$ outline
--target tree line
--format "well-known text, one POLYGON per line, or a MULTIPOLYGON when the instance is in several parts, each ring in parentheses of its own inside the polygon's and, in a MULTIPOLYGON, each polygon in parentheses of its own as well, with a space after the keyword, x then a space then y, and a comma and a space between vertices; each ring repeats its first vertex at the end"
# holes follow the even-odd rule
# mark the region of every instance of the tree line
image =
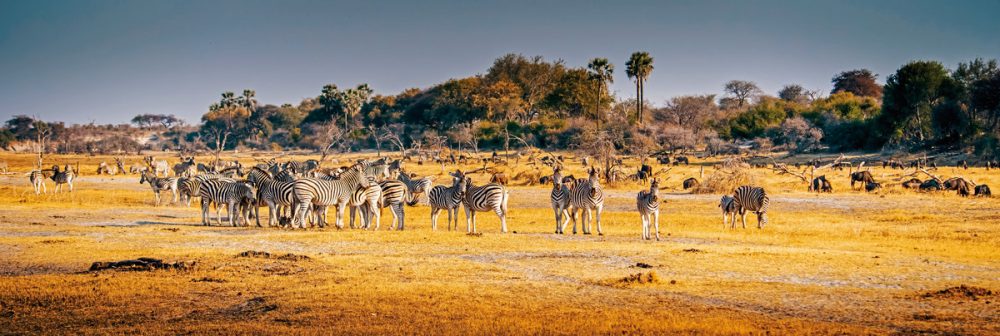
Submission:
MULTIPOLYGON (((141 114, 132 119, 133 128, 118 124, 119 143, 138 130, 155 130, 155 137, 140 148, 219 151, 241 147, 266 150, 311 149, 323 152, 367 148, 450 148, 474 151, 529 146, 553 149, 578 149, 601 152, 649 153, 660 150, 675 151, 702 148, 715 153, 737 152, 748 147, 757 150, 788 150, 793 152, 898 149, 939 150, 970 149, 983 156, 995 157, 1000 135, 1000 71, 995 60, 974 59, 951 70, 936 61, 915 61, 905 64, 879 84, 878 75, 866 69, 844 71, 831 77, 832 91, 822 92, 791 83, 772 95, 764 92, 751 80, 734 80, 721 84, 719 92, 674 97, 657 106, 644 98, 646 80, 654 75, 654 58, 647 52, 636 52, 623 62, 625 74, 635 84, 635 95, 615 96, 608 88, 614 78, 615 62, 597 57, 584 66, 569 66, 562 61, 512 54, 501 56, 481 75, 452 79, 425 89, 409 89, 394 95, 378 94, 364 83, 342 89, 333 83, 322 87, 317 95, 294 104, 258 104, 255 90, 222 93, 219 100, 209 105, 198 124, 189 125, 174 116, 141 114)), ((66 125, 16 115, 0 131, 0 146, 7 147, 13 141, 35 141, 43 128, 54 139, 69 136, 66 125)), ((81 151, 66 144, 60 150, 81 151)), ((87 142, 65 141, 77 147, 87 142)))

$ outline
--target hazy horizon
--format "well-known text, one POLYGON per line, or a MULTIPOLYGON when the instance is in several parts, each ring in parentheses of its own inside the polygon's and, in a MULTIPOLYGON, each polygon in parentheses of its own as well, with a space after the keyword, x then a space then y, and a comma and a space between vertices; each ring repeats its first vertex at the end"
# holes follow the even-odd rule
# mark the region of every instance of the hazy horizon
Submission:
POLYGON ((991 17, 1000 12, 1000 1, 931 2, 927 1, 757 2, 696 1, 620 3, 549 1, 540 4, 518 1, 475 3, 454 1, 429 3, 390 1, 370 3, 339 2, 193 1, 132 2, 124 1, 3 1, 5 10, 0 17, 0 119, 22 114, 50 121, 122 123, 141 113, 173 114, 195 123, 222 91, 256 90, 260 104, 298 103, 301 99, 318 95, 323 85, 331 82, 343 88, 366 82, 379 94, 394 94, 411 87, 426 88, 444 81, 485 72, 494 59, 509 52, 562 60, 569 66, 583 66, 592 57, 607 57, 616 65, 613 90, 621 99, 634 97, 634 88, 624 73, 624 62, 633 51, 648 51, 655 59, 655 68, 645 87, 647 99, 658 106, 674 95, 721 93, 724 82, 734 79, 755 81, 770 95, 791 82, 828 93, 832 76, 841 71, 866 67, 879 74, 880 81, 910 60, 937 60, 950 68, 974 58, 1000 58, 1000 22, 991 17))

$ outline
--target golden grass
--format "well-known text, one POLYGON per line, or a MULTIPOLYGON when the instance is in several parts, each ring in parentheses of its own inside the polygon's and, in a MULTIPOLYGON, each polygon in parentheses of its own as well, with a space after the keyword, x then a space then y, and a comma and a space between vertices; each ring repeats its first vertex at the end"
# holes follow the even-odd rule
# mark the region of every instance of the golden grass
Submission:
MULTIPOLYGON (((751 214, 749 229, 722 230, 717 194, 691 195, 680 187, 682 179, 699 175, 698 165, 675 167, 666 178, 661 219, 662 242, 642 242, 639 216, 634 210, 635 192, 647 188, 634 181, 611 185, 604 221, 605 236, 554 235, 554 218, 548 206, 548 186, 513 181, 509 222, 512 234, 499 234, 499 222, 491 213, 477 215, 482 236, 431 229, 427 206, 407 207, 407 231, 295 230, 199 226, 199 210, 177 205, 153 207, 151 191, 134 176, 97 177, 90 174, 105 157, 57 156, 46 162, 62 164, 80 162, 84 174, 74 193, 34 195, 24 176, 12 175, 0 180, 0 333, 83 334, 130 333, 155 334, 199 333, 224 334, 267 333, 342 334, 585 334, 608 333, 773 334, 1000 333, 996 297, 924 297, 926 293, 963 285, 1000 290, 1000 228, 995 223, 1000 217, 996 199, 962 198, 951 192, 923 194, 891 186, 873 194, 850 190, 846 172, 826 172, 836 193, 813 195, 800 180, 755 168, 753 172, 772 197, 771 225, 759 231, 751 214), (198 262, 194 271, 84 272, 92 262, 139 258, 198 262), (270 251, 271 257, 238 257, 244 251, 270 251), (288 253, 310 257, 303 260, 278 257, 288 253)), ((1000 171, 939 169, 940 176, 963 175, 979 183, 999 184, 1000 171)), ((0 155, 19 173, 30 169, 31 155, 0 155)), ((440 166, 408 164, 407 169, 444 181, 440 166)), ((506 170, 513 175, 532 176, 537 169, 524 165, 506 170)), ((877 180, 890 182, 898 171, 872 170, 877 180)), ((573 164, 564 174, 584 175, 584 168, 573 164)), ((475 182, 486 183, 488 175, 473 175, 475 182)), ((250 164, 249 154, 241 154, 241 161, 250 164)))

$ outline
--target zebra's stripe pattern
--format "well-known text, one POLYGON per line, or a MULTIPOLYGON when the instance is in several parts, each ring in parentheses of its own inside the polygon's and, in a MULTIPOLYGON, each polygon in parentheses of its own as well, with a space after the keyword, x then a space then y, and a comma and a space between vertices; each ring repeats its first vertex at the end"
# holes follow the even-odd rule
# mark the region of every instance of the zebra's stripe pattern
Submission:
POLYGON ((758 228, 763 228, 768 222, 767 213, 769 205, 769 199, 764 189, 760 187, 748 186, 740 186, 735 190, 733 195, 735 202, 742 212, 742 224, 745 229, 745 222, 746 212, 753 212, 757 215, 758 221, 758 228))
POLYGON ((448 231, 452 229, 453 217, 455 228, 457 231, 458 219, 458 211, 459 205, 463 202, 466 189, 466 181, 463 174, 459 173, 453 175, 453 182, 452 186, 448 187, 441 185, 436 186, 428 192, 428 201, 431 208, 432 230, 436 230, 438 214, 440 210, 446 210, 448 217, 448 231))
POLYGON ((652 238, 651 227, 652 223, 656 240, 660 240, 659 229, 659 206, 660 200, 658 196, 659 182, 659 178, 654 178, 650 186, 650 190, 644 190, 639 192, 636 199, 637 205, 637 210, 641 216, 643 230, 642 237, 643 240, 648 240, 652 238))
POLYGON ((553 186, 550 195, 550 202, 555 215, 556 226, 555 231, 556 234, 563 234, 565 228, 569 221, 570 201, 570 188, 563 183, 563 176, 559 170, 555 170, 552 179, 553 186))
POLYGON ((419 201, 419 195, 427 193, 432 189, 433 179, 430 177, 425 177, 418 179, 414 179, 404 172, 400 172, 398 175, 398 180, 405 184, 409 191, 415 197, 407 201, 407 205, 412 206, 416 205, 419 201))
POLYGON ((185 203, 190 208, 191 199, 199 196, 200 187, 202 180, 194 178, 183 177, 178 179, 177 186, 177 190, 180 197, 180 201, 185 203))
MULTIPOLYGON (((236 214, 238 205, 245 200, 256 201, 256 192, 250 184, 238 182, 231 182, 219 180, 208 180, 201 183, 199 194, 201 198, 202 214, 202 219, 203 225, 210 225, 209 214, 209 206, 214 203, 216 207, 217 223, 221 226, 221 207, 226 204, 229 217, 229 224, 236 227, 236 214)), ((244 217, 244 223, 248 220, 244 217)))
POLYGON ((36 195, 43 192, 47 193, 47 188, 44 182, 44 180, 46 177, 42 170, 32 170, 29 174, 29 179, 35 191, 36 195))
POLYGON ((501 222, 501 232, 506 234, 507 230, 506 218, 508 193, 505 187, 496 183, 491 183, 481 186, 476 186, 472 183, 471 178, 466 177, 466 187, 465 198, 463 203, 467 217, 467 231, 471 233, 476 233, 476 212, 483 211, 492 211, 496 213, 501 222))
POLYGON ((581 215, 585 214, 586 218, 581 218, 582 223, 581 227, 584 234, 591 234, 591 229, 590 224, 592 212, 596 212, 596 221, 598 234, 603 235, 601 224, 601 217, 603 210, 605 196, 599 181, 598 172, 596 168, 591 168, 589 178, 587 179, 578 179, 575 186, 570 193, 570 204, 573 208, 570 212, 574 227, 572 232, 576 235, 576 227, 577 211, 580 211, 581 215))
POLYGON ((351 208, 350 213, 351 220, 350 227, 355 228, 354 224, 357 211, 361 211, 361 227, 366 230, 370 228, 373 217, 376 224, 376 231, 380 226, 380 217, 379 206, 382 196, 382 190, 380 185, 373 176, 367 176, 368 182, 368 187, 359 187, 354 193, 351 198, 350 204, 351 208))
POLYGON ((158 207, 160 203, 160 193, 165 190, 170 190, 173 195, 173 202, 178 202, 178 182, 177 178, 169 177, 158 177, 155 175, 148 172, 143 172, 140 178, 139 184, 149 183, 155 197, 155 203, 158 207))
MULTIPOLYGON (((725 229, 727 226, 727 220, 730 220, 731 228, 735 228, 737 214, 742 215, 746 212, 738 206, 734 197, 727 195, 721 197, 719 206, 722 211, 723 215, 723 228, 725 229)), ((743 227, 745 228, 745 222, 743 227)))
POLYGON ((336 226, 343 229, 343 214, 350 198, 359 187, 368 187, 370 183, 365 172, 365 162, 353 167, 341 175, 340 179, 330 181, 314 178, 305 178, 296 180, 293 184, 296 205, 295 218, 293 225, 297 223, 298 227, 304 227, 306 216, 311 206, 317 206, 317 215, 320 226, 326 226, 326 206, 337 205, 336 226))
MULTIPOLYGON (((281 218, 283 212, 289 212, 294 203, 294 191, 293 182, 282 181, 272 178, 269 172, 258 167, 254 167, 247 175, 250 182, 256 186, 258 205, 267 205, 269 211, 268 226, 273 226, 278 222, 277 218, 281 218)), ((257 227, 261 226, 260 222, 259 207, 255 207, 251 209, 256 219, 257 227)))
POLYGON ((407 185, 401 181, 395 180, 387 180, 379 183, 381 190, 381 198, 377 206, 380 213, 382 208, 389 207, 393 215, 393 221, 390 229, 404 230, 405 226, 405 215, 404 204, 409 203, 414 197, 407 185))

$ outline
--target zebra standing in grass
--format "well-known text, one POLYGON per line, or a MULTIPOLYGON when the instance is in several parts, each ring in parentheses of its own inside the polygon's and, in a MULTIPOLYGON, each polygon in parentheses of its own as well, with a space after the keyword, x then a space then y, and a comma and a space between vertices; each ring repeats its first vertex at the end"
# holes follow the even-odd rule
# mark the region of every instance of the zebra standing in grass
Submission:
POLYGON ((637 196, 637 210, 641 216, 643 233, 642 232, 642 240, 651 240, 650 225, 654 226, 656 240, 660 240, 659 229, 659 206, 660 200, 658 196, 659 186, 659 179, 654 177, 649 190, 640 191, 637 196))
POLYGON ((158 177, 154 174, 147 172, 142 172, 139 183, 142 184, 148 182, 155 196, 155 202, 158 207, 160 203, 160 193, 164 190, 170 190, 173 195, 173 202, 178 202, 178 179, 171 177, 158 177))
POLYGON ((481 211, 492 211, 496 213, 501 222, 501 233, 507 233, 507 227, 506 219, 508 194, 507 190, 503 185, 495 183, 491 183, 481 186, 475 186, 470 177, 466 177, 466 188, 465 197, 463 203, 466 215, 467 223, 467 232, 472 233, 476 233, 476 212, 481 211))
MULTIPOLYGON (((746 212, 736 203, 736 199, 729 195, 725 195, 721 197, 719 206, 722 211, 723 215, 723 229, 727 228, 727 220, 731 220, 730 221, 731 228, 735 228, 736 218, 737 214, 742 215, 746 212)), ((745 229, 745 221, 743 227, 745 229)))
POLYGON ((201 186, 199 192, 201 198, 202 214, 202 223, 207 226, 210 225, 209 212, 209 208, 211 204, 215 203, 218 224, 222 225, 221 216, 221 207, 226 204, 229 220, 229 224, 236 227, 236 214, 240 203, 245 200, 256 200, 256 192, 252 186, 247 183, 223 181, 224 180, 205 180, 201 186))
POLYGON ((380 185, 374 176, 367 176, 368 180, 367 186, 363 187, 359 186, 352 196, 349 202, 350 210, 350 228, 354 229, 356 214, 360 211, 361 220, 360 227, 366 230, 370 228, 373 218, 376 224, 375 229, 377 230, 380 226, 380 217, 379 204, 382 197, 382 190, 380 185))
MULTIPOLYGON (((418 179, 413 179, 404 171, 400 171, 398 175, 398 180, 405 184, 413 196, 410 200, 407 201, 407 205, 412 206, 416 205, 419 201, 419 196, 430 191, 432 187, 433 179, 430 177, 425 177, 418 179)), ((397 160, 393 162, 399 161, 397 160)))
POLYGON ((758 228, 762 228, 768 223, 767 212, 769 205, 769 199, 764 189, 760 187, 746 186, 739 186, 734 192, 733 196, 737 205, 741 211, 741 223, 745 229, 745 222, 746 212, 753 212, 757 215, 758 221, 758 228))
POLYGON ((591 234, 591 228, 590 224, 592 212, 596 212, 596 221, 598 234, 603 235, 601 224, 601 217, 603 210, 605 196, 599 180, 598 170, 592 167, 589 172, 589 179, 578 179, 575 186, 570 192, 571 218, 574 224, 573 233, 577 233, 576 227, 577 211, 580 211, 581 217, 585 214, 587 216, 580 219, 582 222, 581 227, 584 235, 591 234))
POLYGON ((182 177, 177 179, 177 192, 178 192, 180 201, 185 203, 190 208, 191 199, 199 196, 200 187, 202 180, 200 179, 188 177, 182 177))
POLYGON ((359 187, 369 187, 372 183, 365 172, 369 163, 362 162, 349 169, 340 175, 340 179, 331 181, 315 178, 305 178, 296 180, 293 184, 296 208, 294 212, 296 218, 293 220, 293 224, 298 223, 299 227, 304 227, 306 217, 312 206, 317 206, 317 215, 321 228, 326 226, 326 206, 337 205, 336 227, 343 229, 343 216, 351 197, 359 187))
MULTIPOLYGON (((378 183, 381 190, 381 197, 377 205, 377 208, 379 213, 378 218, 381 218, 381 208, 389 207, 393 215, 393 222, 389 229, 393 229, 403 230, 405 226, 405 216, 404 203, 409 203, 414 197, 407 185, 400 181, 396 180, 386 180, 378 183)), ((370 209, 362 207, 362 210, 370 209)))
POLYGON ((560 171, 560 169, 556 168, 551 178, 553 186, 550 195, 550 200, 552 208, 555 214, 555 220, 556 224, 555 229, 555 234, 563 234, 564 230, 570 219, 569 217, 570 207, 570 188, 564 184, 563 177, 560 171))
POLYGON ((436 230, 438 213, 442 209, 446 211, 448 215, 448 230, 450 231, 452 227, 453 211, 455 228, 457 231, 458 219, 458 209, 464 198, 466 190, 466 181, 464 175, 461 171, 457 171, 449 174, 453 177, 452 186, 448 187, 441 185, 436 186, 428 192, 428 200, 431 208, 432 230, 436 230))
POLYGON ((49 178, 54 181, 55 185, 55 192, 57 193, 61 191, 63 184, 67 184, 71 193, 74 189, 73 182, 76 174, 73 169, 70 165, 66 165, 64 169, 61 171, 57 165, 53 165, 52 169, 52 173, 49 178))
POLYGON ((42 192, 47 193, 47 188, 44 182, 44 179, 48 178, 46 171, 36 169, 28 173, 29 179, 34 189, 36 195, 42 193, 42 192))
POLYGON ((294 190, 292 182, 278 180, 272 177, 269 172, 258 167, 253 167, 247 175, 248 180, 257 188, 257 199, 260 203, 257 204, 251 209, 256 219, 257 227, 261 227, 260 220, 259 209, 256 205, 266 204, 269 210, 268 226, 274 226, 277 218, 281 218, 283 210, 288 213, 294 202, 294 190))

